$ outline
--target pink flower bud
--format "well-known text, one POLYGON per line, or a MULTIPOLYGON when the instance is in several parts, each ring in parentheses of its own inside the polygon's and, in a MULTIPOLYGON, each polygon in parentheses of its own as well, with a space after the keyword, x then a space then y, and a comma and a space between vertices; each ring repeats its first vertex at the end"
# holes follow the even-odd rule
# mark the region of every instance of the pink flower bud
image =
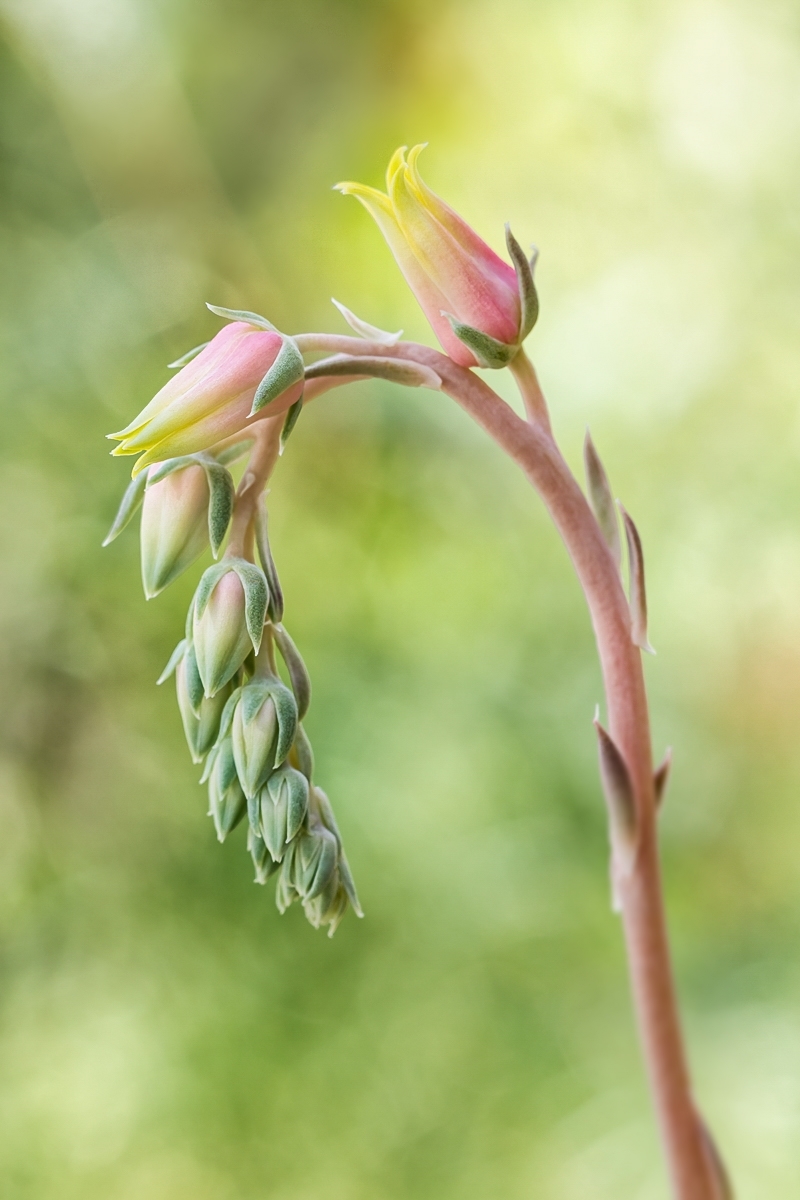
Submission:
POLYGON ((225 572, 215 585, 199 619, 196 610, 193 620, 193 641, 199 671, 207 696, 214 696, 236 673, 253 647, 246 623, 244 588, 236 572, 232 569, 225 572))
POLYGON ((140 533, 142 577, 145 594, 149 599, 160 593, 190 565, 209 544, 208 525, 209 488, 205 471, 201 465, 191 465, 174 472, 146 488, 143 502, 140 533))
POLYGON ((477 365, 478 359, 453 331, 444 312, 502 344, 512 345, 520 341, 521 311, 518 280, 514 268, 504 261, 447 205, 426 186, 418 173, 417 160, 423 146, 416 146, 405 156, 405 146, 393 155, 387 171, 387 194, 352 181, 336 185, 344 193, 356 196, 375 219, 444 350, 458 363, 466 367, 477 365))
MULTIPOLYGON (((121 443, 111 453, 121 455, 144 452, 135 467, 134 474, 152 463, 204 450, 246 426, 257 388, 277 358, 285 339, 278 333, 260 329, 238 320, 224 327, 206 347, 177 373, 125 429, 110 436, 121 443)), ((288 388, 286 407, 298 398, 302 390, 302 380, 288 388)))

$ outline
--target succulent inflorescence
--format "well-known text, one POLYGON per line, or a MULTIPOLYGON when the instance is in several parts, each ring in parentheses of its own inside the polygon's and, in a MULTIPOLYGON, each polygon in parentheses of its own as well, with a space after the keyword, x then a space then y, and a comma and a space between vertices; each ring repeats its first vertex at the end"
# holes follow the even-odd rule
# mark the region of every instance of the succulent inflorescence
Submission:
POLYGON ((200 781, 208 786, 209 809, 220 843, 246 818, 247 842, 258 884, 277 876, 277 905, 281 912, 298 899, 312 925, 334 932, 349 904, 362 915, 334 814, 326 794, 314 782, 314 755, 302 724, 311 700, 311 685, 303 659, 283 624, 283 595, 269 544, 266 504, 249 470, 261 451, 261 478, 275 456, 268 452, 276 431, 261 421, 256 437, 160 462, 141 470, 130 484, 106 542, 114 540, 141 506, 141 553, 144 590, 148 598, 158 594, 210 547, 216 557, 234 520, 226 553, 204 571, 188 611, 185 633, 158 682, 174 676, 181 719, 193 762, 204 765, 200 781), (238 493, 228 465, 250 455, 238 493), (279 672, 278 660, 284 664, 286 683, 279 672))

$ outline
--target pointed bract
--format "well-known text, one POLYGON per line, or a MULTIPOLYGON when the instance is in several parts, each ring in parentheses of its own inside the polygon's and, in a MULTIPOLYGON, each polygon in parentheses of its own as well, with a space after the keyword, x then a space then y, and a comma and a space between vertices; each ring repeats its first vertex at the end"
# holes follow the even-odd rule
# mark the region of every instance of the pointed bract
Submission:
POLYGON ((422 364, 408 360, 368 355, 355 355, 339 354, 318 361, 305 368, 306 381, 327 376, 351 376, 356 375, 376 377, 410 387, 426 387, 437 391, 441 389, 441 378, 430 368, 422 364))
POLYGON ((401 339, 403 331, 401 330, 395 333, 386 332, 360 319, 350 310, 333 297, 332 302, 344 318, 347 323, 354 331, 367 340, 378 342, 387 345, 394 345, 401 339))
POLYGON ((584 441, 584 465, 590 504, 595 517, 618 568, 621 566, 622 551, 617 511, 607 474, 598 454, 588 429, 584 441))
POLYGON ((660 809, 663 804, 672 764, 672 750, 670 746, 666 751, 665 755, 659 767, 655 770, 653 779, 656 808, 660 809))
POLYGON ((641 540, 636 526, 622 504, 618 502, 625 529, 628 549, 629 573, 629 599, 631 615, 631 636, 634 643, 647 653, 656 654, 647 637, 647 605, 643 553, 641 540))
POLYGON ((634 790, 626 763, 615 743, 596 716, 594 722, 598 737, 600 775, 608 811, 612 846, 616 863, 623 876, 629 874, 634 864, 638 846, 638 820, 634 790))
POLYGON ((146 475, 142 475, 130 481, 123 496, 116 516, 110 530, 102 544, 103 548, 111 543, 124 529, 138 510, 143 501, 145 488, 147 481, 146 475))

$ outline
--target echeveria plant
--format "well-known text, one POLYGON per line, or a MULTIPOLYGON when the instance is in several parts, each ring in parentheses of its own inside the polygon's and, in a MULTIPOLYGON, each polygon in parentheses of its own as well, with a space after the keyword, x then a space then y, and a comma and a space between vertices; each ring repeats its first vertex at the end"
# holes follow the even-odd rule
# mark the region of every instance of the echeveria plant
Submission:
POLYGON ((188 612, 185 633, 161 679, 175 674, 180 712, 192 757, 202 768, 219 840, 247 818, 247 844, 260 884, 275 875, 279 910, 299 899, 311 924, 334 931, 348 907, 362 914, 330 802, 315 780, 313 754, 302 724, 311 696, 307 668, 283 624, 283 597, 269 543, 264 493, 269 476, 305 403, 338 385, 374 377, 444 392, 464 408, 524 472, 543 500, 574 564, 592 619, 606 691, 606 725, 595 715, 601 782, 608 813, 613 903, 622 920, 641 1040, 675 1196, 682 1200, 726 1200, 733 1192, 721 1160, 692 1095, 670 962, 657 850, 658 813, 667 782, 669 756, 654 770, 641 653, 649 650, 642 543, 633 520, 615 498, 589 434, 584 445, 586 495, 574 479, 553 437, 546 402, 523 344, 539 316, 534 267, 507 227, 507 263, 420 179, 417 148, 397 151, 389 163, 385 191, 345 182, 338 189, 359 199, 376 221, 445 353, 379 330, 336 303, 356 337, 322 333, 284 334, 257 313, 208 307, 229 322, 214 338, 173 364, 179 371, 129 425, 116 435, 115 455, 138 455, 132 479, 107 541, 114 539, 142 504, 142 576, 147 597, 160 593, 209 546, 216 560, 203 574, 188 612), (509 368, 525 404, 523 419, 473 369, 509 368), (228 464, 246 458, 241 481, 235 490, 228 464), (627 594, 622 582, 622 542, 627 546, 627 594), (284 664, 288 687, 278 671, 278 656, 284 664))

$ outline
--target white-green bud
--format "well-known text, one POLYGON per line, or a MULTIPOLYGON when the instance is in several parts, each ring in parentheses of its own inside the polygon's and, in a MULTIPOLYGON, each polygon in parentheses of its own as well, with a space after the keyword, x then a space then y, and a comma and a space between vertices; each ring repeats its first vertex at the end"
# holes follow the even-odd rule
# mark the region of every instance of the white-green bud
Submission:
POLYGON ((280 680, 273 676, 255 678, 243 687, 233 713, 231 729, 236 765, 246 796, 253 796, 267 779, 270 774, 288 755, 297 728, 297 710, 293 695, 280 680))
MULTIPOLYGON (((208 521, 209 488, 205 470, 200 465, 192 464, 173 472, 148 485, 145 491, 142 509, 140 538, 142 579, 146 597, 150 599, 159 594, 199 557, 209 544, 208 521)), ((151 468, 151 474, 158 468, 151 468)))
POLYGON ((258 650, 261 640, 268 596, 264 575, 255 565, 240 559, 227 558, 208 568, 201 579, 193 602, 192 635, 199 671, 207 697, 215 695, 238 671, 251 649, 258 650))
POLYGON ((247 847, 252 859, 255 870, 255 881, 260 884, 265 884, 270 876, 279 869, 279 864, 273 860, 262 838, 249 827, 247 837, 247 847))
POLYGON ((331 881, 337 866, 338 846, 336 837, 320 823, 316 823, 298 838, 294 876, 294 883, 304 900, 310 901, 321 895, 331 881))
POLYGON ((284 765, 274 772, 259 793, 261 835, 274 861, 281 861, 288 845, 298 834, 305 818, 308 806, 309 786, 305 776, 288 765, 284 765))
POLYGON ((243 818, 246 810, 246 799, 238 779, 233 754, 231 739, 227 736, 213 749, 213 760, 208 779, 209 801, 209 812, 213 819, 219 841, 223 842, 225 838, 243 818))
POLYGON ((194 763, 200 763, 213 746, 219 733, 221 716, 231 690, 231 684, 226 685, 210 699, 203 696, 194 654, 190 649, 181 659, 175 670, 177 698, 185 735, 194 763), (199 704, 195 705, 196 699, 199 690, 199 704), (191 677, 196 674, 196 681, 191 677))

